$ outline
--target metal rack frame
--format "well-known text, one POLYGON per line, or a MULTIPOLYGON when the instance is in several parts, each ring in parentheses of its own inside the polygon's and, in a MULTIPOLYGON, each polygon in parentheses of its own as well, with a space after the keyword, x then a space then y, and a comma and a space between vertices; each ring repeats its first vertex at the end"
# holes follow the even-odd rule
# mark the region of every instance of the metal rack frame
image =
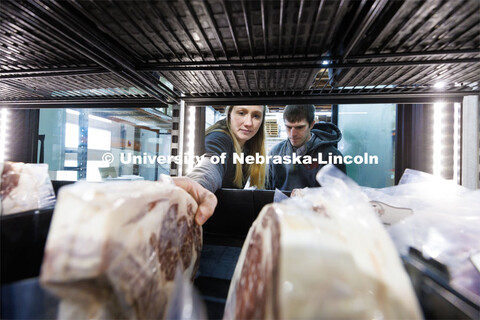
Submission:
POLYGON ((223 0, 90 2, 29 0, 18 2, 9 0, 2 2, 0 42, 0 105, 4 107, 35 108, 56 105, 69 106, 73 104, 115 106, 178 104, 182 99, 189 105, 225 105, 237 103, 331 103, 360 102, 427 103, 439 98, 460 102, 463 96, 477 94, 480 80, 480 31, 479 2, 475 0, 456 1, 382 0, 348 1, 317 0, 313 1, 227 1, 223 0), (443 90, 433 87, 440 79, 448 84, 443 90))

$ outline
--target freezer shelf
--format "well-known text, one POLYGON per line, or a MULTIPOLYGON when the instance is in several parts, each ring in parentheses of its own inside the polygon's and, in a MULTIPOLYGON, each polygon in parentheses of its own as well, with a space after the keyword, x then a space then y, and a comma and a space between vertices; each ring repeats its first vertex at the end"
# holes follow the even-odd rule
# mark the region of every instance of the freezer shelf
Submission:
MULTIPOLYGON (((194 284, 201 294, 207 307, 209 319, 217 319, 222 317, 230 283, 240 251, 250 226, 264 205, 273 201, 274 191, 235 190, 223 189, 217 192, 219 203, 213 217, 204 225, 204 243, 200 260, 200 266, 194 284)), ((49 319, 52 311, 50 305, 52 296, 43 297, 44 291, 38 285, 38 278, 46 239, 53 212, 50 208, 1 217, 2 299, 2 318, 29 319, 28 315, 39 318, 46 314, 49 319), (35 304, 46 300, 44 308, 35 304), (28 299, 37 300, 28 303, 28 299)), ((480 312, 480 306, 470 298, 451 287, 445 274, 446 267, 434 261, 424 261, 418 251, 412 250, 408 257, 403 257, 403 261, 411 279, 426 319, 477 319, 480 312)))

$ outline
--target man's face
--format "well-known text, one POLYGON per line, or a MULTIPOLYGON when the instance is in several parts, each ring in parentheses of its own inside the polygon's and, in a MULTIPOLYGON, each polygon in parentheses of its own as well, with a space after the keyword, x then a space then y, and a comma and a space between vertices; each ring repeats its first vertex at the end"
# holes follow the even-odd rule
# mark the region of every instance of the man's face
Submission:
POLYGON ((311 129, 313 128, 314 122, 310 124, 305 119, 301 121, 295 122, 290 122, 286 119, 284 120, 289 141, 290 141, 293 147, 298 148, 302 146, 310 139, 311 135, 311 129))

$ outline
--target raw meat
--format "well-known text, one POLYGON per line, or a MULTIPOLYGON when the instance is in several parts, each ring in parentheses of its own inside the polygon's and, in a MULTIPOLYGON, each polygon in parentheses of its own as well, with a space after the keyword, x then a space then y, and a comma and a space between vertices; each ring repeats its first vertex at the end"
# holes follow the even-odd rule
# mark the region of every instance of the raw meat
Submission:
POLYGON ((52 185, 48 175, 48 165, 44 164, 27 164, 19 162, 10 162, 8 161, 3 164, 3 170, 0 170, 1 174, 0 185, 1 213, 4 215, 42 208, 52 206, 55 202, 55 197, 52 185))
POLYGON ((185 277, 192 278, 197 268, 202 242, 202 229, 193 221, 197 205, 191 196, 181 189, 168 182, 134 181, 130 182, 81 183, 61 188, 47 241, 41 275, 41 282, 63 299, 58 318, 91 318, 96 319, 117 318, 138 319, 153 318, 160 319, 164 317, 169 298, 172 292, 175 274, 178 267, 185 277))
POLYGON ((422 319, 421 313, 413 289, 396 250, 384 228, 368 202, 359 191, 345 186, 335 187, 340 181, 336 181, 329 190, 329 183, 322 183, 323 188, 309 190, 302 198, 294 198, 264 207, 250 230, 242 250, 230 287, 224 318, 233 319, 422 319))

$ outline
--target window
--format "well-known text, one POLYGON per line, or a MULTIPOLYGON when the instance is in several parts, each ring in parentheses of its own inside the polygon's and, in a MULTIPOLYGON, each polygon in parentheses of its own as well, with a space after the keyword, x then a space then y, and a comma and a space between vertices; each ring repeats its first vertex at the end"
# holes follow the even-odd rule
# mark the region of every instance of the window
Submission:
POLYGON ((365 154, 378 157, 378 164, 366 163, 355 163, 347 164, 347 172, 349 177, 356 181, 359 185, 377 188, 381 188, 394 185, 395 165, 394 159, 395 143, 396 115, 396 104, 377 104, 369 105, 363 104, 355 105, 338 105, 338 124, 343 136, 342 140, 338 143, 338 148, 344 156, 360 156, 364 157, 365 154))
POLYGON ((162 163, 157 160, 158 156, 170 156, 171 142, 171 108, 165 108, 145 109, 41 109, 40 114, 39 134, 45 134, 44 153, 45 163, 49 164, 49 173, 52 180, 82 180, 93 181, 116 180, 157 180, 160 174, 170 174, 170 163, 162 163))

